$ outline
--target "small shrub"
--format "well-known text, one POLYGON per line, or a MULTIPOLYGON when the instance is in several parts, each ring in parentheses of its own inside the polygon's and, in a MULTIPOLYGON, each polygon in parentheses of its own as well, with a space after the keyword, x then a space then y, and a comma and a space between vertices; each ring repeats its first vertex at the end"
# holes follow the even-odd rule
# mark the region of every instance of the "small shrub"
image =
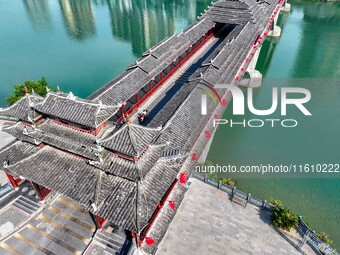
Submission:
POLYGON ((268 202, 274 206, 275 207, 283 207, 283 203, 279 200, 275 200, 277 199, 270 198, 268 202))
POLYGON ((319 238, 326 244, 330 246, 333 245, 334 242, 329 237, 326 233, 322 232, 323 233, 318 233, 316 234, 318 238, 319 238))
POLYGON ((272 221, 274 225, 275 226, 283 229, 289 231, 293 228, 295 228, 298 224, 298 220, 297 216, 293 212, 286 208, 280 207, 276 207, 272 215, 272 221))

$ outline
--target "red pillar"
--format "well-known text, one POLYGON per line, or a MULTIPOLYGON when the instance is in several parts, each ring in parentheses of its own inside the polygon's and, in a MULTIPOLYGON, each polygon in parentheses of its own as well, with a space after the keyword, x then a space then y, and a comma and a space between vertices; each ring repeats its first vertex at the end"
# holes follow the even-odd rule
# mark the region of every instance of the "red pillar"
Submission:
POLYGON ((149 91, 151 95, 152 93, 152 81, 150 81, 149 84, 149 91))
POLYGON ((121 115, 124 116, 124 110, 122 105, 120 109, 121 111, 121 115))
POLYGON ((39 189, 35 183, 31 181, 30 182, 38 197, 40 201, 43 201, 43 198, 40 193, 39 189))
POLYGON ((18 186, 12 175, 11 175, 7 173, 6 174, 6 175, 14 189, 17 189, 18 187, 18 186))

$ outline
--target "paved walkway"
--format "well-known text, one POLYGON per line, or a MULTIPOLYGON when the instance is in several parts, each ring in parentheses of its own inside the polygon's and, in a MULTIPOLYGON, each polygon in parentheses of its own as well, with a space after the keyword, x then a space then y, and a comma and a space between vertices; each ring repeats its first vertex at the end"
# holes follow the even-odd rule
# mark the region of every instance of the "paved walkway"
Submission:
POLYGON ((300 253, 272 228, 270 224, 270 215, 254 206, 248 205, 246 209, 239 205, 230 201, 227 194, 196 179, 192 178, 190 187, 168 231, 158 249, 157 255, 187 255, 191 254, 210 255, 240 255, 244 254, 279 255, 292 255, 300 253))

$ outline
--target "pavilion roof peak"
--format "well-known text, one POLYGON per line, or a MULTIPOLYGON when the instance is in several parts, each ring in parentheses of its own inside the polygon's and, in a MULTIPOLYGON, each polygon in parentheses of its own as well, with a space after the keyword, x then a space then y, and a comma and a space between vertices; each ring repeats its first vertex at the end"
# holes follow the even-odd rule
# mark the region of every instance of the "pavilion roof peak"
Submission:
POLYGON ((142 153, 149 145, 153 143, 160 133, 162 129, 161 127, 155 128, 146 127, 139 125, 131 123, 130 125, 125 124, 117 130, 105 137, 99 140, 102 145, 103 146, 119 153, 133 157, 137 157, 142 154, 142 153))

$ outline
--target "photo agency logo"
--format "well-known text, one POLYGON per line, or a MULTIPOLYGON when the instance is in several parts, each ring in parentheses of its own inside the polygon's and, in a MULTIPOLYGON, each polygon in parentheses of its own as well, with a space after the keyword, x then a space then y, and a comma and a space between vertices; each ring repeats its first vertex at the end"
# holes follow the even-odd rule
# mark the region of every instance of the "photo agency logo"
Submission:
POLYGON ((232 94, 233 116, 244 116, 246 106, 250 113, 261 117, 257 118, 245 119, 236 121, 232 119, 226 119, 214 118, 213 122, 214 126, 223 125, 227 125, 231 127, 238 126, 259 128, 268 125, 274 127, 279 125, 283 127, 296 127, 298 123, 297 119, 279 118, 269 118, 278 110, 279 104, 279 94, 280 96, 280 114, 283 118, 287 116, 287 105, 293 105, 305 116, 312 116, 311 112, 303 105, 311 100, 311 94, 309 90, 299 87, 283 87, 279 88, 275 87, 272 88, 272 104, 270 108, 261 110, 254 107, 253 94, 253 88, 249 87, 247 89, 247 101, 245 105, 245 96, 243 92, 239 87, 232 84, 220 84, 213 86, 207 84, 201 83, 202 87, 199 88, 202 90, 201 101, 201 115, 208 115, 208 110, 207 106, 208 98, 214 102, 215 106, 217 106, 219 102, 223 107, 228 105, 227 99, 221 98, 216 89, 223 89, 228 91, 232 94))

